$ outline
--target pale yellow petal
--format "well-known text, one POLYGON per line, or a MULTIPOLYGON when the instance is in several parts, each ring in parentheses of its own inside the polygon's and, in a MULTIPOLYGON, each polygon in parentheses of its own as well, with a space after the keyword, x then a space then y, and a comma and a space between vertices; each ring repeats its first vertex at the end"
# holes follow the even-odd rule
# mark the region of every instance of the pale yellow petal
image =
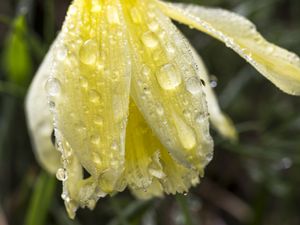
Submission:
POLYGON ((203 174, 203 170, 199 171, 187 168, 181 165, 177 161, 173 159, 167 149, 164 147, 146 122, 141 113, 133 102, 130 103, 130 111, 126 135, 126 168, 123 176, 132 192, 138 197, 144 199, 155 197, 162 196, 164 192, 168 194, 182 193, 187 192, 189 188, 199 182, 199 176, 203 174))
POLYGON ((206 164, 210 161, 212 153, 212 140, 209 134, 208 113, 202 85, 200 79, 198 79, 198 70, 192 55, 189 43, 179 32, 169 19, 156 8, 152 5, 140 1, 138 5, 130 4, 126 4, 126 10, 131 17, 126 17, 129 31, 131 35, 132 57, 132 64, 133 70, 131 86, 131 95, 143 116, 155 134, 174 159, 184 167, 197 171, 202 171, 206 164))
POLYGON ((63 28, 51 50, 52 57, 51 62, 52 66, 46 86, 48 94, 50 109, 53 113, 55 124, 55 133, 58 144, 58 148, 62 153, 64 171, 67 178, 64 181, 64 197, 69 213, 73 218, 77 206, 93 208, 97 199, 105 194, 123 190, 124 186, 119 181, 124 170, 125 154, 125 134, 128 111, 131 69, 128 48, 126 28, 121 7, 119 0, 112 0, 107 4, 97 7, 96 2, 75 0, 69 8, 63 28), (90 177, 85 179, 83 175, 83 169, 89 173, 90 177))
POLYGON ((194 5, 165 3, 158 1, 156 1, 159 6, 165 14, 169 16, 173 19, 200 30, 220 40, 235 51, 253 66, 262 74, 282 90, 290 94, 296 95, 300 95, 300 58, 295 54, 266 41, 257 31, 255 25, 243 17, 228 11, 220 9, 207 8, 194 5))
POLYGON ((25 108, 26 110, 27 122, 30 133, 35 154, 38 160, 45 169, 49 172, 55 174, 57 170, 61 165, 60 160, 60 155, 51 142, 51 137, 53 130, 53 121, 52 117, 48 108, 48 104, 47 95, 45 91, 44 86, 49 75, 50 71, 51 62, 50 57, 51 53, 48 53, 38 71, 31 84, 26 97, 25 108))
POLYGON ((198 79, 202 79, 205 84, 203 88, 204 92, 205 93, 208 106, 208 111, 210 115, 210 119, 213 125, 218 131, 224 137, 234 141, 237 140, 237 132, 231 119, 221 111, 220 107, 213 89, 210 84, 210 79, 206 68, 202 59, 201 58, 194 49, 192 49, 193 55, 198 67, 199 73, 202 76, 198 79))

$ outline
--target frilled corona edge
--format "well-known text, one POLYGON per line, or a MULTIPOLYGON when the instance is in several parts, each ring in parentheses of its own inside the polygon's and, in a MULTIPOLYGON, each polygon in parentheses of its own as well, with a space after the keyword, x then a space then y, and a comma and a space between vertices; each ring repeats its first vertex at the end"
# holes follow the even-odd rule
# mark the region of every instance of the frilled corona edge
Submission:
POLYGON ((45 58, 30 88, 26 101, 26 107, 28 122, 38 159, 45 168, 51 172, 57 171, 57 178, 63 182, 63 197, 69 215, 73 218, 78 207, 87 207, 93 209, 98 199, 107 195, 122 191, 128 186, 134 194, 141 198, 187 192, 190 187, 198 183, 206 165, 212 158, 213 143, 209 133, 209 117, 215 127, 224 137, 236 139, 236 132, 230 120, 221 112, 214 94, 209 84, 209 77, 201 59, 173 24, 168 16, 203 31, 224 42, 248 61, 259 71, 284 91, 294 94, 300 94, 299 75, 300 62, 297 56, 269 43, 258 34, 253 24, 241 17, 223 10, 173 4, 150 0, 75 0, 70 7, 62 29, 45 58), (57 152, 52 145, 50 139, 53 128, 55 135, 57 152), (84 171, 89 173, 89 177, 84 177, 84 171))

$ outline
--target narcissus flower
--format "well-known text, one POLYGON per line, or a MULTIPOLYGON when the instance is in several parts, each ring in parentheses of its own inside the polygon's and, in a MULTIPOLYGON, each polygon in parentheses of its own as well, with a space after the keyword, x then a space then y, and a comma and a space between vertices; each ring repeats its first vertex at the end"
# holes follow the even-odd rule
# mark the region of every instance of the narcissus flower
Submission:
POLYGON ((229 119, 221 112, 209 83, 209 78, 202 62, 189 43, 171 22, 171 18, 200 30, 218 39, 234 50, 283 91, 296 95, 300 95, 300 60, 296 55, 266 41, 256 30, 255 26, 244 18, 228 11, 190 5, 166 3, 154 0, 74 0, 69 9, 62 29, 45 58, 30 88, 26 104, 29 125, 38 157, 43 166, 51 172, 57 171, 57 178, 63 182, 63 198, 70 217, 74 217, 77 207, 88 207, 92 209, 100 197, 122 191, 128 186, 135 195, 142 198, 186 192, 192 186, 198 183, 205 167, 212 157, 213 143, 209 133, 209 120, 223 136, 234 139, 236 132, 229 119), (50 139, 53 128, 58 151, 54 151, 50 139))

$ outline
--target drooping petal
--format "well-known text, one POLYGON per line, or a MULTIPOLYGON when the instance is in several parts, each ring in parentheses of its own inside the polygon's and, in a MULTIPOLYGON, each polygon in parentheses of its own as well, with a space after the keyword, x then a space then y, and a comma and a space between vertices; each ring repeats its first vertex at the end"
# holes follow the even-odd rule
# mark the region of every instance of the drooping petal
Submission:
POLYGON ((278 87, 282 90, 290 94, 296 95, 300 95, 300 58, 295 54, 266 41, 257 31, 255 25, 243 17, 228 11, 220 9, 207 8, 194 5, 165 3, 160 1, 156 1, 162 11, 173 19, 198 29, 220 40, 235 51, 245 59, 261 73, 278 87))
POLYGON ((127 32, 122 10, 119 0, 113 0, 103 6, 96 3, 99 1, 89 1, 75 0, 69 8, 63 28, 51 50, 52 66, 46 86, 48 94, 50 107, 55 121, 55 132, 58 148, 62 152, 63 164, 64 168, 60 170, 63 178, 64 188, 63 196, 70 216, 74 217, 77 206, 93 208, 97 199, 107 193, 124 190, 124 185, 118 181, 124 170, 125 152, 125 134, 128 110, 130 83, 130 61, 128 50, 127 32), (84 170, 90 174, 89 179, 83 176, 84 170))
POLYGON ((148 125, 140 112, 134 102, 131 102, 126 137, 126 160, 124 176, 128 185, 134 194, 143 199, 155 196, 162 196, 164 192, 168 194, 182 193, 187 192, 189 188, 199 182, 199 172, 202 176, 203 171, 200 172, 183 166, 171 157, 167 149, 164 147, 148 125))
POLYGON ((60 155, 51 142, 51 137, 53 130, 53 121, 52 117, 48 108, 48 104, 47 95, 45 91, 44 86, 48 78, 50 71, 51 66, 50 53, 45 58, 36 75, 30 86, 26 99, 25 106, 28 126, 29 128, 33 146, 36 157, 43 167, 49 172, 55 174, 57 170, 61 165, 60 160, 60 155))
POLYGON ((210 79, 206 68, 203 61, 199 55, 197 53, 195 49, 192 49, 193 54, 195 61, 196 61, 199 72, 201 75, 200 79, 202 79, 205 83, 206 84, 203 88, 205 93, 208 106, 208 111, 210 115, 210 119, 213 125, 218 131, 221 135, 233 141, 237 139, 237 132, 230 118, 222 112, 219 105, 213 89, 210 84, 210 79))
POLYGON ((147 122, 163 145, 168 151, 170 156, 178 163, 187 168, 195 171, 202 172, 206 164, 210 161, 212 154, 212 141, 209 133, 208 114, 202 85, 198 74, 199 72, 192 55, 189 43, 180 33, 167 17, 162 14, 159 9, 155 8, 151 3, 137 1, 138 4, 131 3, 126 4, 125 12, 129 15, 127 18, 128 29, 131 37, 130 41, 132 48, 131 52, 133 73, 132 72, 131 92, 131 96, 147 122))

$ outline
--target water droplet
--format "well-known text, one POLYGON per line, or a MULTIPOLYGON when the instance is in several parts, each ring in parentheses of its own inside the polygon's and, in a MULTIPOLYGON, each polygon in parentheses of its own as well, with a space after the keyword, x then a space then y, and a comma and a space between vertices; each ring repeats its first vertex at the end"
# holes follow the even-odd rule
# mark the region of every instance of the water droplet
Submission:
POLYGON ((201 124, 206 121, 207 117, 204 113, 197 113, 195 117, 195 121, 199 124, 201 124))
POLYGON ((97 13, 101 11, 102 10, 102 6, 99 4, 98 0, 93 0, 92 5, 92 7, 91 11, 97 13))
POLYGON ((217 87, 218 83, 217 81, 217 77, 213 76, 211 76, 210 79, 210 86, 213 88, 217 87))
POLYGON ((117 141, 113 141, 111 145, 111 149, 116 151, 117 149, 118 151, 118 145, 117 141))
POLYGON ((80 76, 79 80, 80 78, 80 81, 81 87, 86 90, 88 89, 88 82, 86 78, 82 76, 80 76))
POLYGON ((50 78, 46 81, 45 88, 47 93, 51 96, 56 96, 60 94, 61 90, 61 85, 59 80, 55 78, 50 78))
POLYGON ((122 96, 118 95, 114 96, 113 99, 112 107, 113 107, 114 118, 118 121, 123 118, 124 113, 123 112, 123 100, 122 96))
POLYGON ((148 31, 143 34, 141 38, 144 45, 149 48, 153 48, 152 49, 157 47, 159 43, 159 42, 154 33, 150 31, 148 31))
POLYGON ((174 44, 168 43, 166 45, 166 51, 168 56, 171 57, 171 58, 175 56, 176 50, 174 46, 172 45, 174 44))
POLYGON ((155 32, 159 29, 159 25, 156 21, 152 21, 152 22, 148 24, 148 26, 150 30, 150 31, 155 32))
POLYGON ((77 13, 77 8, 73 5, 72 4, 69 8, 68 13, 71 15, 73 15, 77 13))
POLYGON ((210 153, 207 153, 205 157, 208 163, 209 162, 212 160, 213 156, 213 152, 208 152, 210 153))
POLYGON ((189 92, 194 95, 201 93, 202 88, 201 86, 201 82, 199 78, 195 76, 191 77, 186 81, 186 88, 188 91, 189 92))
POLYGON ((174 122, 175 120, 175 123, 179 139, 182 145, 185 149, 192 149, 196 144, 196 137, 194 132, 192 128, 187 125, 179 116, 176 116, 174 122))
POLYGON ((94 123, 97 125, 102 126, 103 124, 103 118, 100 116, 96 116, 94 120, 94 123))
POLYGON ((62 46, 58 48, 56 54, 56 58, 60 61, 62 61, 66 59, 68 52, 67 48, 64 46, 62 46))
POLYGON ((134 7, 133 7, 130 12, 131 18, 134 23, 138 24, 142 22, 142 18, 140 13, 138 9, 134 7))
POLYGON ((274 46, 271 45, 266 48, 266 52, 269 54, 273 53, 275 49, 274 46))
POLYGON ((79 57, 82 63, 87 64, 85 65, 90 65, 95 64, 97 57, 97 53, 99 49, 98 50, 98 45, 95 40, 90 39, 86 41, 85 41, 83 45, 81 47, 79 51, 79 57))
POLYGON ((161 87, 166 90, 172 90, 176 88, 181 84, 182 80, 181 75, 176 71, 175 67, 171 64, 167 64, 163 66, 162 66, 156 75, 158 82, 161 87))
POLYGON ((49 110, 52 112, 54 112, 56 104, 54 103, 56 102, 50 101, 49 102, 49 110))
POLYGON ((156 107, 156 111, 159 116, 162 116, 164 114, 164 110, 162 106, 159 104, 157 104, 156 107))
POLYGON ((142 68, 142 72, 141 70, 142 74, 146 77, 149 77, 151 73, 151 69, 146 65, 143 65, 142 68))
POLYGON ((107 17, 108 23, 113 24, 120 24, 120 20, 118 10, 116 6, 112 6, 111 5, 107 6, 107 15, 106 13, 107 17))
POLYGON ((61 181, 63 181, 67 180, 67 174, 65 169, 64 168, 60 168, 57 170, 56 177, 57 179, 61 181))
POLYGON ((92 135, 90 139, 93 144, 98 145, 100 142, 100 136, 98 135, 92 135))
POLYGON ((89 93, 89 100, 94 103, 99 103, 99 102, 101 98, 100 94, 95 90, 90 90, 89 93))

